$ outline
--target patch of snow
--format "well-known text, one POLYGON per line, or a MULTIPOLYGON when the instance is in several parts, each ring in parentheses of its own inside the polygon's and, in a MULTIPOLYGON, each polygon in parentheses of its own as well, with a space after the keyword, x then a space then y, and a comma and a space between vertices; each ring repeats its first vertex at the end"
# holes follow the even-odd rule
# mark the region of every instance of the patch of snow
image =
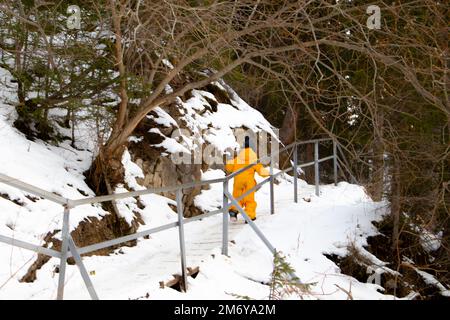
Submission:
POLYGON ((145 137, 140 137, 130 136, 128 139, 129 142, 137 143, 142 141, 144 138, 145 137))
MULTIPOLYGON (((118 210, 118 214, 125 219, 126 222, 131 226, 132 222, 134 218, 134 213, 138 210, 137 201, 135 198, 126 198, 124 199, 120 199, 116 201, 116 205, 118 210)), ((114 193, 125 193, 130 191, 124 187, 124 186, 120 184, 115 188, 114 193)))
POLYGON ((156 107, 153 111, 157 114, 157 118, 152 115, 148 115, 147 118, 152 119, 157 123, 162 125, 166 127, 172 127, 170 126, 178 127, 177 122, 165 111, 160 107, 156 107))
MULTIPOLYGON (((169 205, 176 205, 176 202, 170 199, 157 194, 147 194, 139 197, 139 200, 144 207, 143 209, 139 208, 135 198, 128 198, 117 200, 116 203, 121 216, 130 224, 135 216, 135 213, 139 213, 145 224, 140 226, 137 230, 144 230, 151 226, 158 226, 175 221, 176 217, 177 217, 169 205)), ((129 190, 122 185, 115 189, 115 193, 125 193, 131 191, 145 190, 146 188, 140 185, 136 180, 136 178, 144 178, 144 174, 142 170, 137 164, 132 161, 131 156, 128 150, 125 150, 122 157, 122 162, 124 169, 124 181, 131 190, 129 190)))
POLYGON ((173 64, 167 59, 162 59, 163 64, 169 68, 172 69, 174 68, 173 64))
MULTIPOLYGON (((181 144, 176 140, 174 138, 166 137, 159 132, 157 132, 166 138, 159 144, 155 144, 152 146, 163 148, 168 152, 172 154, 182 153, 191 154, 191 151, 181 144)), ((156 129, 156 130, 158 129, 154 128, 151 130, 156 129)))
POLYGON ((185 139, 186 148, 193 145, 202 145, 204 142, 208 142, 216 148, 222 154, 229 149, 235 150, 240 147, 238 142, 234 134, 233 129, 246 128, 256 133, 263 131, 277 139, 275 132, 269 122, 264 118, 260 112, 252 108, 246 103, 230 88, 226 87, 224 82, 216 82, 214 84, 226 91, 232 96, 232 105, 223 103, 218 103, 215 97, 211 93, 201 90, 192 90, 192 97, 185 102, 177 100, 180 107, 180 111, 183 116, 181 118, 192 132, 192 136, 185 139), (217 106, 215 111, 210 101, 216 101, 217 106))
MULTIPOLYGON (((194 202, 195 206, 199 208, 205 212, 216 210, 222 206, 223 199, 222 194, 222 183, 215 183, 217 184, 212 184, 208 190, 202 190, 201 193, 194 198, 194 202)), ((225 175, 224 171, 220 170, 208 170, 202 174, 202 180, 206 180, 217 179, 223 178, 225 175)))
POLYGON ((173 89, 170 85, 166 85, 165 88, 165 92, 166 94, 170 94, 173 93, 173 89))
POLYGON ((429 253, 430 253, 437 250, 441 247, 443 232, 442 231, 438 232, 440 233, 434 234, 430 232, 423 228, 420 234, 420 242, 423 249, 429 253))
POLYGON ((416 272, 423 278, 426 284, 432 285, 436 287, 440 290, 441 295, 446 297, 450 297, 450 290, 448 289, 443 285, 432 275, 424 271, 415 268, 416 272))

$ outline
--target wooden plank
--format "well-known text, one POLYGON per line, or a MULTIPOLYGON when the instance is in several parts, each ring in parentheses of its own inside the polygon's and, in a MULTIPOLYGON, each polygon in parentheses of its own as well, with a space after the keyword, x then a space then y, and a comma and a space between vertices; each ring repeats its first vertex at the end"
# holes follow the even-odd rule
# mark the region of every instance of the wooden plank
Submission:
MULTIPOLYGON (((179 283, 181 280, 182 282, 182 276, 179 274, 173 274, 173 279, 171 279, 165 282, 164 281, 160 281, 159 284, 160 284, 160 288, 163 289, 166 287, 172 287, 179 283)), ((187 267, 187 276, 191 276, 199 272, 199 266, 197 266, 193 268, 191 267, 187 267)))

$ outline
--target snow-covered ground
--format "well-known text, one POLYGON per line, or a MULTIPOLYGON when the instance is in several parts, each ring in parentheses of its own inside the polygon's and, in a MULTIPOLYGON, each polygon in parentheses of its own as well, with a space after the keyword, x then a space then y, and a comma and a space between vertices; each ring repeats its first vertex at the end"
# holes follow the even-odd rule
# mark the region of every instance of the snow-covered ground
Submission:
MULTIPOLYGON (((233 295, 246 296, 257 299, 267 299, 270 287, 261 283, 269 283, 273 265, 272 256, 250 227, 244 224, 242 218, 235 224, 231 224, 229 256, 220 255, 222 219, 219 215, 185 225, 188 256, 187 266, 200 266, 200 274, 195 278, 189 278, 189 291, 185 294, 169 288, 160 289, 159 282, 171 279, 171 275, 180 272, 178 232, 174 229, 153 235, 147 240, 140 240, 136 247, 120 249, 110 256, 85 257, 84 260, 100 299, 134 299, 147 296, 151 299, 233 299, 233 295)), ((370 221, 381 219, 383 212, 383 203, 373 203, 365 194, 361 187, 343 182, 336 187, 332 185, 322 186, 320 198, 315 196, 313 186, 303 183, 299 189, 299 204, 293 203, 292 183, 284 180, 275 188, 276 206, 276 215, 269 215, 269 192, 267 184, 257 193, 258 209, 257 224, 277 249, 283 252, 301 280, 306 283, 314 283, 310 295, 304 295, 304 299, 347 299, 347 294, 337 287, 351 291, 353 299, 393 299, 378 292, 379 286, 359 282, 354 278, 341 274, 339 268, 322 254, 327 252, 345 256, 349 244, 364 246, 367 236, 377 233, 370 221)), ((58 275, 53 272, 58 260, 52 258, 37 274, 38 279, 33 283, 19 283, 17 273, 5 284, 13 271, 33 255, 27 251, 0 244, 2 258, 0 262, 0 299, 55 299, 58 275), (14 259, 13 267, 9 264, 14 259)), ((65 298, 70 299, 89 299, 76 266, 68 266, 65 298)), ((214 204, 222 195, 218 186, 205 192, 214 204)), ((208 177, 221 174, 210 172, 208 177)))

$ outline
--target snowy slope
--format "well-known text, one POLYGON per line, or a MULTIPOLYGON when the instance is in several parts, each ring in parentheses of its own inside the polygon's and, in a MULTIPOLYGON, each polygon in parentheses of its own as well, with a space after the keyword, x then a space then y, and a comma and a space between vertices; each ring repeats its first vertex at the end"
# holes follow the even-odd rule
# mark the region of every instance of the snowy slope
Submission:
MULTIPOLYGON (((88 187, 84 181, 83 171, 89 167, 91 160, 91 152, 73 149, 67 142, 56 147, 40 141, 33 142, 26 139, 24 135, 11 126, 16 117, 16 113, 13 106, 6 104, 13 100, 12 89, 3 86, 0 95, 2 99, 0 103, 0 144, 1 150, 0 163, 1 173, 20 180, 46 190, 68 198, 83 198, 83 194, 93 196, 94 194, 88 187)), ((62 207, 47 200, 37 198, 1 183, 0 192, 3 196, 0 200, 0 206, 2 213, 0 217, 0 229, 3 234, 9 235, 33 237, 39 239, 49 231, 60 228, 62 207), (14 200, 17 204, 7 200, 14 200)), ((103 210, 92 206, 88 206, 73 211, 71 223, 72 230, 86 216, 98 217, 104 214, 103 210)), ((0 68, 2 84, 9 84, 7 72, 0 68)))
MULTIPOLYGON (((11 82, 11 75, 0 67, 0 172, 11 177, 68 198, 81 198, 94 195, 84 181, 83 171, 89 167, 92 155, 90 151, 83 151, 72 148, 69 143, 63 143, 58 147, 39 141, 30 141, 11 125, 17 117, 13 104, 15 100, 15 84, 11 82)), ((61 228, 63 208, 53 202, 35 197, 19 190, 0 183, 0 234, 36 244, 43 244, 43 239, 48 233, 61 228)), ((26 272, 31 263, 35 261, 37 254, 0 244, 0 287, 13 276, 15 283, 26 272)), ((70 226, 72 231, 85 217, 99 217, 107 213, 97 206, 84 206, 72 211, 70 226)), ((57 231, 55 238, 61 237, 57 231)))
MULTIPOLYGON (((86 149, 76 149, 70 146, 70 141, 66 141, 57 146, 52 145, 42 141, 30 141, 12 125, 17 116, 14 106, 16 85, 11 81, 12 77, 6 70, 0 68, 0 173, 22 181, 67 198, 76 199, 95 196, 94 192, 87 186, 84 180, 83 172, 89 168, 94 156, 92 140, 95 135, 89 123, 79 123, 75 131, 78 146, 86 149)), ((42 245, 44 237, 50 232, 56 231, 54 238, 60 238, 60 231, 62 224, 62 206, 0 183, 0 234, 6 236, 42 245)), ((0 289, 4 281, 10 281, 13 274, 15 283, 20 279, 37 257, 35 253, 0 244, 0 289)), ((146 205, 143 218, 147 225, 157 225, 168 220, 167 216, 168 212, 174 214, 167 203, 174 203, 169 199, 155 195, 150 195, 142 198, 146 205), (155 207, 160 214, 148 215, 155 207)), ((94 217, 99 218, 109 213, 103 210, 99 204, 81 206, 71 210, 70 223, 70 230, 74 230, 81 221, 94 217)), ((119 203, 123 216, 128 217, 132 214, 130 206, 119 203)), ((57 113, 58 109, 54 109, 52 113, 57 113)))

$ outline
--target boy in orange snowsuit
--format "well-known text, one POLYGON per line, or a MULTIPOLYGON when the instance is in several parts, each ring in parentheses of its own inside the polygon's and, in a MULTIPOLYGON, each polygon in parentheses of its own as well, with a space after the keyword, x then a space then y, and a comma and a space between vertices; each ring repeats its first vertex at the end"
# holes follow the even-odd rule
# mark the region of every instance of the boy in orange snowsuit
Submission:
MULTIPOLYGON (((234 177, 233 196, 236 199, 256 185, 256 181, 254 177, 256 171, 260 176, 265 177, 269 176, 270 174, 268 170, 262 166, 262 164, 258 163, 234 177)), ((226 162, 225 168, 227 172, 231 173, 239 170, 257 161, 257 154, 250 148, 249 137, 245 137, 245 142, 244 147, 235 158, 226 162)), ((257 204, 255 200, 255 192, 252 192, 239 201, 240 206, 243 208, 250 219, 255 220, 256 218, 256 208, 257 204)), ((230 217, 232 221, 236 221, 238 212, 234 205, 229 208, 230 217)))

